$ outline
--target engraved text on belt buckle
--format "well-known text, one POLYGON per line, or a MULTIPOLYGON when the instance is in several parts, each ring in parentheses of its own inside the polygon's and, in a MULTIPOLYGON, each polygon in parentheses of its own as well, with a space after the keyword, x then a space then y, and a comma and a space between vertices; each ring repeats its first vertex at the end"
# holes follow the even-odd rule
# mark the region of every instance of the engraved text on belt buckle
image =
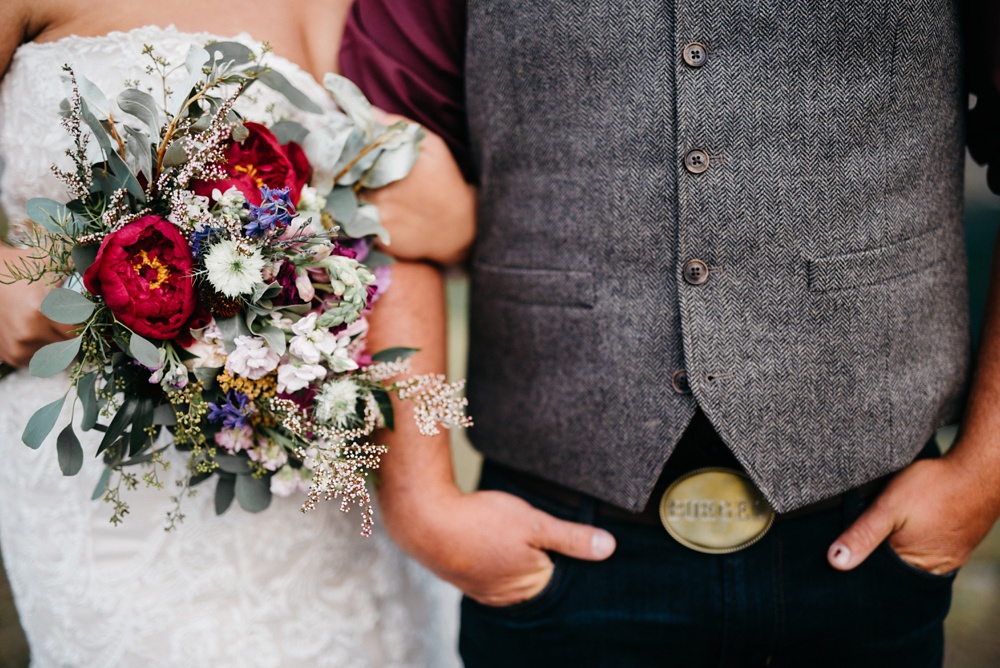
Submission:
POLYGON ((746 548, 761 539, 771 527, 775 514, 756 486, 742 472, 721 468, 702 468, 684 475, 672 483, 662 496, 660 504, 660 518, 668 533, 680 543, 696 551, 712 554, 727 554, 746 548))

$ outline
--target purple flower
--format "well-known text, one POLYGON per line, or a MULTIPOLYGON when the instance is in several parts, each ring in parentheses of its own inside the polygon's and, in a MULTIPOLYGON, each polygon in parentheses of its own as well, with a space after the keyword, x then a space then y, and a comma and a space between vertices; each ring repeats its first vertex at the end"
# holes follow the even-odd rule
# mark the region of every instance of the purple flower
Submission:
POLYGON ((209 421, 222 424, 226 429, 242 429, 247 425, 249 417, 254 414, 255 410, 251 404, 248 396, 236 390, 230 390, 226 395, 226 402, 217 404, 209 402, 208 406, 210 410, 208 417, 209 421))
POLYGON ((368 294, 366 308, 370 309, 380 296, 391 285, 391 266, 380 266, 370 269, 376 278, 375 283, 366 286, 368 294))
POLYGON ((216 228, 204 226, 199 229, 192 231, 189 238, 189 243, 192 255, 197 260, 203 251, 203 246, 212 241, 213 237, 220 238, 220 230, 216 228))
POLYGON ((285 229, 296 214, 295 208, 290 199, 290 189, 286 187, 272 190, 266 186, 261 186, 262 201, 260 207, 252 204, 249 207, 249 214, 250 222, 243 226, 248 236, 259 237, 274 229, 285 229))
POLYGON ((305 301, 301 297, 296 284, 296 270, 294 266, 291 262, 285 261, 281 266, 275 280, 281 287, 281 291, 278 296, 274 298, 274 304, 280 306, 303 303, 305 301))

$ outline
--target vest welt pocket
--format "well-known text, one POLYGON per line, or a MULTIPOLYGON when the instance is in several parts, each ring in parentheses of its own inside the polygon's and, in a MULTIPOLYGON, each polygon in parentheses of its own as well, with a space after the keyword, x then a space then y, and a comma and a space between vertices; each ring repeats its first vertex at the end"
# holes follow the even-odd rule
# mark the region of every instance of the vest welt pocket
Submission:
POLYGON ((924 270, 944 260, 948 246, 945 227, 938 227, 931 231, 893 244, 852 253, 807 260, 808 290, 815 292, 822 292, 882 284, 896 278, 924 270))
POLYGON ((595 283, 593 273, 581 271, 543 270, 520 268, 502 267, 476 263, 472 269, 472 286, 476 298, 501 299, 529 304, 591 308, 595 301, 595 283))

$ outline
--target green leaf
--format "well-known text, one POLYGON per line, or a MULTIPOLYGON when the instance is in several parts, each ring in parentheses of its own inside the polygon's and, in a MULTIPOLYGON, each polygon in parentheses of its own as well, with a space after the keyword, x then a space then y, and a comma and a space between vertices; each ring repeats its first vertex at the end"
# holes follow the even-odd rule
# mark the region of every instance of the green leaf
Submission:
POLYGON ((147 463, 153 460, 154 456, 163 453, 172 446, 166 445, 154 451, 145 453, 128 459, 120 463, 122 467, 134 466, 147 463))
POLYGON ((57 449, 59 464, 64 476, 74 476, 79 472, 83 464, 83 450, 79 440, 73 429, 72 424, 68 424, 60 433, 57 439, 57 449))
POLYGON ((372 362, 385 363, 406 360, 420 350, 418 349, 405 347, 394 347, 380 351, 372 356, 372 362))
POLYGON ((274 351, 280 356, 285 354, 286 348, 286 338, 285 333, 281 328, 271 325, 266 327, 260 332, 260 336, 265 339, 268 347, 274 351))
POLYGON ((76 337, 70 340, 49 344, 36 351, 29 363, 29 369, 32 375, 43 378, 51 377, 61 372, 71 365, 80 349, 82 342, 82 337, 76 337))
POLYGON ((358 87, 345 77, 328 72, 323 79, 323 85, 331 94, 338 105, 351 119, 361 132, 367 144, 373 140, 376 123, 370 104, 358 87))
POLYGON ((137 174, 142 174, 148 182, 152 180, 153 170, 153 152, 151 143, 144 131, 138 130, 129 126, 125 126, 126 137, 125 144, 129 167, 137 174))
POLYGON ((151 370, 159 369, 161 365, 160 350, 155 345, 140 335, 133 332, 130 339, 129 346, 130 354, 142 365, 151 370))
POLYGON ((66 395, 44 406, 36 411, 29 420, 22 435, 22 440, 29 448, 38 449, 52 430, 66 399, 66 395))
POLYGON ((117 96, 117 102, 121 110, 133 116, 143 124, 151 137, 159 137, 161 125, 160 114, 157 104, 151 95, 138 89, 131 88, 123 91, 117 96))
POLYGON ((145 193, 138 180, 122 157, 117 152, 113 151, 106 156, 106 163, 107 167, 110 172, 110 182, 112 189, 116 191, 124 189, 139 202, 145 202, 145 193))
POLYGON ((221 515, 230 507, 235 496, 235 478, 228 476, 219 476, 214 499, 215 503, 215 511, 217 515, 221 515))
POLYGON ((236 475, 249 475, 251 471, 247 458, 232 455, 222 454, 216 454, 215 461, 219 464, 219 468, 224 472, 236 475))
POLYGON ((60 233, 69 227, 72 215, 68 208, 63 204, 47 198, 31 198, 26 204, 26 213, 31 220, 51 232, 60 233))
POLYGON ((107 489, 112 471, 111 467, 107 467, 103 472, 91 496, 91 500, 96 500, 102 497, 107 489))
POLYGON ((269 127, 271 131, 278 140, 280 144, 287 144, 291 142, 302 144, 309 132, 300 124, 296 122, 288 120, 282 120, 269 127))
POLYGON ((389 430, 394 430, 394 409, 389 395, 387 391, 380 388, 371 390, 371 392, 377 403, 385 425, 389 430))
POLYGON ((71 255, 77 270, 82 275, 95 262, 99 246, 95 245, 88 246, 74 246, 71 252, 71 255))
POLYGON ((185 64, 188 72, 188 77, 184 82, 173 89, 169 104, 170 113, 174 116, 179 116, 194 88, 204 81, 205 77, 202 69, 210 59, 209 54, 204 48, 197 46, 192 46, 187 55, 185 64))
POLYGON ((133 396, 126 398, 123 404, 112 419, 103 437, 97 452, 97 454, 101 454, 124 435, 126 430, 131 423, 138 403, 138 398, 133 396))
POLYGON ((83 414, 81 422, 81 430, 88 431, 96 425, 99 411, 96 393, 96 373, 92 372, 82 377, 77 384, 77 394, 83 408, 83 414))
POLYGON ((363 264, 370 269, 372 268, 384 266, 393 266, 397 261, 391 256, 376 250, 372 250, 366 258, 363 264))
POLYGON ((102 118, 106 119, 109 117, 111 108, 109 102, 104 94, 97 85, 78 72, 75 75, 79 92, 82 99, 92 110, 102 118))
POLYGON ((242 144, 249 136, 249 131, 243 123, 237 123, 231 127, 231 136, 234 142, 242 144))
POLYGON ((230 41, 220 41, 207 45, 207 52, 213 61, 219 63, 233 63, 236 65, 245 65, 256 61, 256 55, 250 48, 241 43, 230 41))
POLYGON ((64 288, 55 288, 45 297, 40 307, 42 313, 47 317, 55 322, 65 324, 78 324, 86 321, 94 311, 96 307, 95 303, 76 291, 64 288))
POLYGON ((129 442, 129 456, 133 457, 139 454, 146 445, 151 443, 150 435, 145 430, 153 425, 154 404, 152 399, 148 397, 142 397, 136 401, 136 409, 132 421, 129 442))
POLYGON ((239 336, 251 336, 252 332, 248 327, 242 314, 239 314, 231 318, 227 318, 217 319, 216 323, 223 337, 225 346, 227 353, 231 353, 235 348, 235 339, 239 336))
POLYGON ((298 108, 311 113, 320 114, 324 113, 323 109, 301 91, 290 83, 285 77, 275 70, 271 69, 267 70, 259 69, 256 71, 258 75, 257 79, 262 83, 283 95, 287 99, 298 108))
POLYGON ((164 154, 162 163, 164 167, 173 167, 181 165, 188 161, 188 155, 179 141, 173 141, 168 147, 164 154))
POLYGON ((353 220, 358 210, 359 202, 353 188, 345 186, 335 186, 331 192, 326 196, 326 205, 325 210, 330 213, 333 218, 337 223, 342 225, 353 220))
POLYGON ((271 504, 271 493, 269 487, 269 480, 265 478, 255 478, 251 475, 238 475, 235 482, 235 497, 241 507, 248 512, 254 513, 263 511, 271 504))

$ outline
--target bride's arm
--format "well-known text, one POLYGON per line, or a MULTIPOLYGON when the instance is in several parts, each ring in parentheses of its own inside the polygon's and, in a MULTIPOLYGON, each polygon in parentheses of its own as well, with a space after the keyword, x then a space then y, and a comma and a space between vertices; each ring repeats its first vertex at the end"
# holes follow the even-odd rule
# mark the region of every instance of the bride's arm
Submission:
MULTIPOLYGON (((0 285, 0 311, 3 315, 3 321, 0 327, 0 361, 16 366, 25 366, 36 349, 46 344, 66 337, 61 328, 41 314, 39 306, 50 287, 40 282, 29 284, 19 282, 7 285, 0 285)), ((31 17, 25 3, 15 0, 5 0, 0 6, 0 83, 14 52, 32 31, 31 17)), ((16 264, 24 255, 24 251, 0 245, 0 274, 6 274, 5 263, 16 264)), ((16 169, 16 165, 6 164, 6 169, 16 169)), ((6 212, 11 216, 17 212, 6 212)))

